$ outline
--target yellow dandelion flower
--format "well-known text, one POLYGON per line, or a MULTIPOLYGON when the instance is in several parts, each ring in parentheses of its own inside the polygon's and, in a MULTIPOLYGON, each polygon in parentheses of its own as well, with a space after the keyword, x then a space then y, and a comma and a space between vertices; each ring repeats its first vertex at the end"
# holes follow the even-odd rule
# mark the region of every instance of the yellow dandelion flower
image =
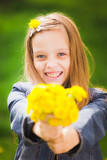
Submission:
POLYGON ((61 119, 65 119, 67 117, 69 110, 68 109, 64 109, 64 110, 59 107, 60 108, 56 108, 54 112, 55 117, 61 119))
POLYGON ((41 23, 41 22, 35 19, 33 19, 29 22, 31 23, 28 23, 30 28, 33 28, 31 29, 35 28, 36 29, 41 23))
POLYGON ((61 125, 60 120, 57 118, 50 118, 49 117, 48 122, 51 126, 56 126, 61 125))
POLYGON ((64 127, 70 125, 72 123, 68 115, 67 118, 63 120, 60 121, 60 125, 62 125, 64 127))
POLYGON ((78 117, 78 113, 79 111, 77 107, 73 108, 69 113, 69 118, 72 124, 73 123, 76 121, 77 121, 78 117))
POLYGON ((73 86, 71 89, 70 93, 71 91, 71 93, 78 102, 81 102, 83 98, 87 98, 87 93, 82 87, 78 86, 73 86))
POLYGON ((27 113, 30 113, 30 116, 33 121, 36 122, 39 120, 44 120, 47 116, 47 115, 51 114, 55 117, 54 118, 50 118, 48 119, 48 123, 53 126, 57 126, 60 125, 65 126, 69 125, 77 120, 79 111, 77 106, 77 102, 75 101, 80 101, 84 98, 86 98, 86 93, 83 88, 82 88, 78 86, 74 86, 68 89, 66 89, 62 86, 57 84, 38 84, 40 85, 36 85, 31 92, 27 97, 28 104, 27 107, 27 113))
POLYGON ((30 117, 35 123, 38 122, 39 118, 38 116, 37 118, 37 115, 33 113, 32 113, 30 117))

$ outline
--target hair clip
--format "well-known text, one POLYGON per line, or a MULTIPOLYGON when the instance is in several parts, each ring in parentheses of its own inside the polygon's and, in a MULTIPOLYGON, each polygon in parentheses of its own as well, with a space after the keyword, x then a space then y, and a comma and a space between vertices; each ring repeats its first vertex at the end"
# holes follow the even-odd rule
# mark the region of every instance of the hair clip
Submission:
POLYGON ((36 30, 38 32, 42 29, 39 25, 36 30))

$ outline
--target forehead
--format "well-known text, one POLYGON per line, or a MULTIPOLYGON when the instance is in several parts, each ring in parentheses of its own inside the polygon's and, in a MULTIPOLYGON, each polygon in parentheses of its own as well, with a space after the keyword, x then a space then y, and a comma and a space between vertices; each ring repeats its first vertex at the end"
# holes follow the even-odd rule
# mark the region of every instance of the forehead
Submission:
POLYGON ((69 41, 67 33, 64 27, 59 27, 61 28, 56 28, 48 30, 44 30, 39 32, 34 35, 34 37, 32 37, 32 46, 33 48, 38 47, 36 48, 43 47, 44 47, 48 45, 50 48, 50 46, 57 47, 55 46, 59 47, 58 46, 60 47, 62 45, 63 47, 68 46, 69 48, 69 41))

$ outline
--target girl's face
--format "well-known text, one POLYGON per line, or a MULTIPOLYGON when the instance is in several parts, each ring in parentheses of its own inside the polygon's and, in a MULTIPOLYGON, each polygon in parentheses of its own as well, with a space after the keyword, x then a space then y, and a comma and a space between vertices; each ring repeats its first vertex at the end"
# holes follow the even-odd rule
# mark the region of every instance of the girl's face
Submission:
POLYGON ((69 75, 70 63, 70 55, 69 46, 69 42, 67 34, 64 29, 58 29, 54 30, 44 31, 38 33, 33 37, 32 42, 33 54, 34 60, 34 64, 35 68, 39 75, 46 84, 53 83, 60 84, 58 85, 63 85, 64 83, 67 79, 69 75))

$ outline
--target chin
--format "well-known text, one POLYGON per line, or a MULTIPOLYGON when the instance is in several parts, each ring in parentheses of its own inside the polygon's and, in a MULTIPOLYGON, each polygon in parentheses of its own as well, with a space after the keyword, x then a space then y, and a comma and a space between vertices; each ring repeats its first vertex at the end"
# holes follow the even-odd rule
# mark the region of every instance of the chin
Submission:
POLYGON ((54 84, 63 85, 63 83, 62 82, 58 82, 52 81, 54 82, 46 82, 46 84, 54 84))

